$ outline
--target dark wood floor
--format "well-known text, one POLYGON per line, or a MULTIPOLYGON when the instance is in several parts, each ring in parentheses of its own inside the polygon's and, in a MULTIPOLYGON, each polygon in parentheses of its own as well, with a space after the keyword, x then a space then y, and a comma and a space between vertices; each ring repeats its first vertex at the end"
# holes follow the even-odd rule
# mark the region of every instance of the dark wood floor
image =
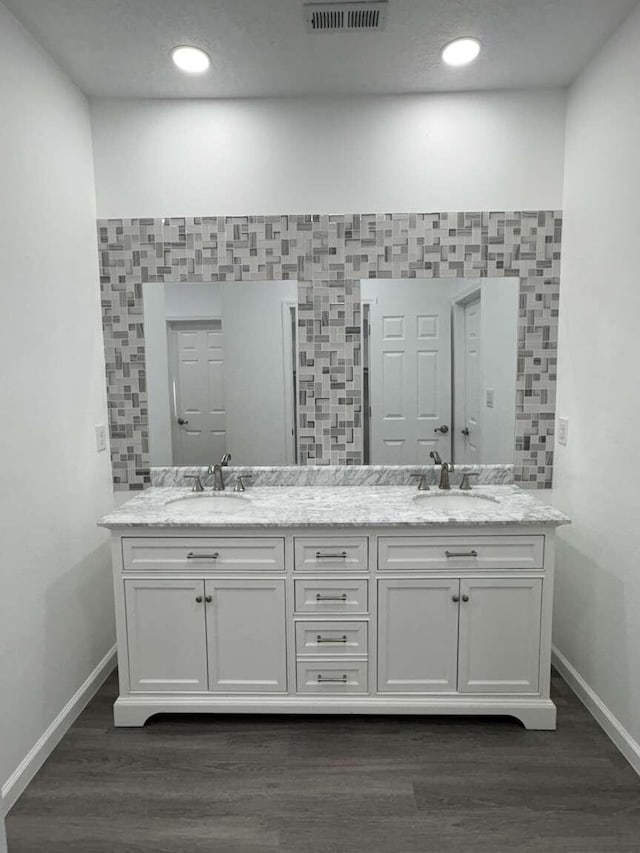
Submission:
POLYGON ((188 716, 154 718, 144 729, 113 729, 110 709, 118 688, 113 676, 77 721, 8 816, 9 853, 272 853, 507 853, 623 853, 640 851, 640 780, 557 675, 553 694, 559 710, 558 732, 528 732, 511 719, 401 717, 188 716))

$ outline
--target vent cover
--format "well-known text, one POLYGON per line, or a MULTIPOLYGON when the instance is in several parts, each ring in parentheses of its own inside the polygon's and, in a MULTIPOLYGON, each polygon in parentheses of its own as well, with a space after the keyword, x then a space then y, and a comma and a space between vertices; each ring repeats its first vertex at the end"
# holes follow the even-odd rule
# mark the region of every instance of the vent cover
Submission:
POLYGON ((305 5, 307 31, 315 33, 332 32, 360 32, 379 31, 385 28, 388 0, 362 0, 362 2, 338 2, 310 3, 305 5))

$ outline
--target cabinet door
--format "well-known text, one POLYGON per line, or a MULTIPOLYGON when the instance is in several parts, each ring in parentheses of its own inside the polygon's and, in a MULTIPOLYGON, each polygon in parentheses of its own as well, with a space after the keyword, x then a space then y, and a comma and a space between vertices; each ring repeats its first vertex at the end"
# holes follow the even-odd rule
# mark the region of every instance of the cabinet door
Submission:
POLYGON ((245 579, 241 580, 214 579, 205 581, 206 600, 209 689, 215 692, 286 692, 285 592, 283 580, 245 579))
POLYGON ((131 691, 152 692, 203 692, 207 690, 207 672, 205 631, 204 584, 202 580, 146 580, 128 579, 124 581, 125 587, 126 617, 131 691))
POLYGON ((460 581, 452 579, 379 579, 378 584, 378 692, 452 692, 456 690, 458 626, 459 607, 457 601, 460 581))
POLYGON ((539 688, 539 668, 542 579, 500 578, 496 579, 465 579, 461 581, 459 670, 459 691, 467 693, 536 693, 539 688))

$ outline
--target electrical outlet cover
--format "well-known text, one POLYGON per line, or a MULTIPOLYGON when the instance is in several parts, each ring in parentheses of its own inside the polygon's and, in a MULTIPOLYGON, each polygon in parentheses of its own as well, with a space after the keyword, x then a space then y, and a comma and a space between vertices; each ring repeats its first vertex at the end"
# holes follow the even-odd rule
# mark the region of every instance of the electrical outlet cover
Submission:
POLYGON ((568 442, 568 435, 569 423, 568 418, 564 417, 558 417, 558 443, 566 446, 568 442))
POLYGON ((102 452, 106 450, 107 446, 107 440, 106 425, 102 424, 95 427, 96 447, 97 452, 102 452))

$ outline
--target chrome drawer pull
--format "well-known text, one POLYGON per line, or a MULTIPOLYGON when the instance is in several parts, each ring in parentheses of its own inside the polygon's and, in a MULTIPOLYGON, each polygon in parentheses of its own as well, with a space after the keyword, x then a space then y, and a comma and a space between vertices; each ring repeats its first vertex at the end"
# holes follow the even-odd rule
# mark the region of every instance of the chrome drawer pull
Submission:
POLYGON ((327 638, 317 635, 316 642, 319 644, 325 643, 323 644, 347 644, 347 635, 343 635, 342 637, 338 638, 327 638))
POLYGON ((324 595, 317 593, 315 597, 316 601, 319 602, 323 601, 328 602, 347 602, 347 594, 345 593, 338 596, 332 596, 324 595))
POLYGON ((448 558, 453 558, 478 557, 478 553, 475 549, 467 552, 451 552, 446 550, 444 555, 448 558))
POLYGON ((193 552, 186 553, 187 559, 194 560, 194 559, 211 560, 217 560, 219 557, 219 553, 217 552, 210 554, 197 554, 193 552))
POLYGON ((320 674, 318 674, 317 679, 317 683, 339 683, 346 684, 348 679, 346 674, 339 677, 324 677, 320 674))
POLYGON ((316 559, 346 559, 347 555, 347 551, 343 551, 339 553, 323 553, 318 551, 316 554, 316 559))

